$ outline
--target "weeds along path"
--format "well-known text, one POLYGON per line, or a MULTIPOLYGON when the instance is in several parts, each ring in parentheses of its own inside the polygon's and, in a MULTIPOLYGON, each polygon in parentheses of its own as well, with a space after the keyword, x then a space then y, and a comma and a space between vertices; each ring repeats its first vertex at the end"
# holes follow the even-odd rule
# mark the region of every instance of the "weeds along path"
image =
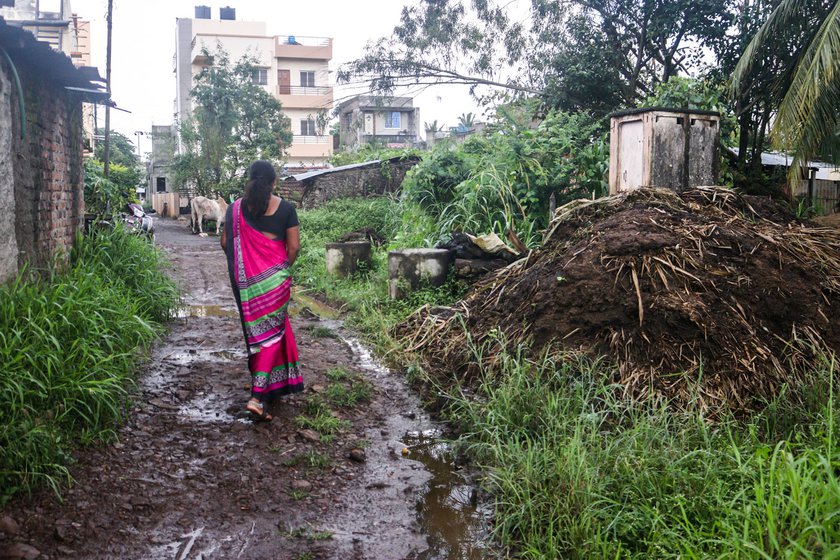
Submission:
POLYGON ((34 546, 42 558, 196 559, 201 558, 479 558, 468 543, 456 552, 448 542, 474 539, 471 533, 426 534, 434 523, 451 532, 463 510, 456 506, 441 506, 433 513, 423 506, 430 482, 438 476, 402 452, 408 437, 434 433, 436 426, 418 410, 418 403, 398 377, 371 365, 364 352, 340 327, 296 306, 292 324, 298 339, 307 391, 277 404, 273 423, 254 424, 239 417, 248 396, 248 377, 240 325, 228 284, 224 258, 216 238, 192 236, 185 222, 158 220, 158 244, 167 251, 185 291, 186 312, 173 322, 140 376, 138 396, 115 443, 81 450, 71 470, 75 481, 59 501, 49 490, 11 502, 0 515, 16 520, 20 530, 0 532, 0 557, 34 546))

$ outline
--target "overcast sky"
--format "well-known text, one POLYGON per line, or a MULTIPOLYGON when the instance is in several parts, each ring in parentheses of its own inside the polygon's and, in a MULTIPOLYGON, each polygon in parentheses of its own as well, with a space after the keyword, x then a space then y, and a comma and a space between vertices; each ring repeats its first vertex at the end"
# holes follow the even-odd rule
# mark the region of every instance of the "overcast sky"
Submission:
MULTIPOLYGON (((236 0, 200 2, 181 0, 114 0, 112 71, 112 96, 117 105, 131 112, 112 111, 112 128, 136 141, 135 131, 149 131, 152 124, 169 124, 172 120, 175 85, 173 69, 176 18, 194 18, 194 5, 201 4, 211 6, 213 20, 219 18, 219 7, 229 6, 235 8, 237 20, 266 21, 269 35, 325 36, 334 38, 331 69, 360 55, 367 42, 390 34, 398 21, 404 0, 306 0, 302 1, 236 0)), ((464 86, 438 86, 419 93, 415 100, 415 106, 419 106, 421 121, 428 122, 435 120, 448 126, 457 125, 457 115, 467 112, 479 112, 464 86)), ((101 76, 105 77, 107 0, 71 0, 72 9, 79 17, 92 23, 92 37, 93 65, 99 67, 101 76)), ((150 140, 140 137, 140 150, 145 153, 150 150, 150 140)), ((99 111, 99 125, 104 127, 104 111, 99 111)), ((347 93, 338 89, 335 93, 336 99, 347 93)))

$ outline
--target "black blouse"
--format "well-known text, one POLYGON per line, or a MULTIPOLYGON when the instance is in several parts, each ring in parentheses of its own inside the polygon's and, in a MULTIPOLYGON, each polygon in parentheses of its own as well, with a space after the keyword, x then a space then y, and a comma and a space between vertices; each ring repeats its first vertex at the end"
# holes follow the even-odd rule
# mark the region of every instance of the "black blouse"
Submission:
MULTIPOLYGON (((242 214, 249 225, 262 232, 268 232, 274 234, 277 239, 285 240, 286 236, 286 229, 299 226, 298 218, 295 207, 283 198, 278 208, 272 215, 264 215, 256 218, 250 215, 246 206, 242 202, 242 214)), ((232 225, 233 215, 233 204, 228 207, 226 218, 226 223, 232 225)))

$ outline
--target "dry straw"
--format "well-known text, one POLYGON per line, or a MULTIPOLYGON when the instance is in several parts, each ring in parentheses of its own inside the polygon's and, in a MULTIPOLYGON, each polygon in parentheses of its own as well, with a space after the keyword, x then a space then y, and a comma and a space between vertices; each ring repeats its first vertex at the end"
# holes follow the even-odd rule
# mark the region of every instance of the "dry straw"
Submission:
MULTIPOLYGON (((840 321, 833 318, 840 308, 840 231, 800 222, 769 199, 742 196, 726 188, 700 187, 680 193, 656 189, 644 189, 602 199, 573 201, 557 209, 545 235, 542 248, 481 280, 459 304, 450 308, 421 308, 396 328, 406 347, 420 356, 429 371, 439 377, 472 375, 478 371, 468 350, 469 342, 485 343, 501 330, 509 344, 532 346, 536 352, 554 340, 562 349, 604 355, 616 365, 616 381, 630 399, 667 399, 678 406, 692 402, 713 412, 723 406, 744 412, 775 396, 784 384, 799 384, 819 351, 840 351, 840 321)), ((494 352, 482 354, 485 366, 493 366, 494 352)))

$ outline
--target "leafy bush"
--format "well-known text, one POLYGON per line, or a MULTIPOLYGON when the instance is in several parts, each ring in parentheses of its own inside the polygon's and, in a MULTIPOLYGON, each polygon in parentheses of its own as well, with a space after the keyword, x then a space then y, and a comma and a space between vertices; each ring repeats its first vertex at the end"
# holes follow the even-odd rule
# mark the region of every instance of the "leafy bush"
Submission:
POLYGON ((162 270, 163 260, 151 245, 120 228, 78 239, 68 270, 54 269, 48 278, 29 278, 25 272, 0 289, 0 419, 0 503, 16 492, 46 483, 58 491, 62 479, 68 479, 69 451, 75 444, 110 438, 116 423, 123 417, 140 354, 162 330, 161 322, 170 316, 178 301, 178 290, 162 270))
POLYGON ((388 148, 382 145, 371 143, 363 144, 352 150, 335 152, 328 161, 334 166, 340 166, 376 160, 383 160, 398 157, 403 158, 411 156, 421 156, 424 152, 416 148, 388 148))
POLYGON ((438 236, 444 237, 453 231, 480 233, 494 232, 503 237, 510 228, 528 245, 535 246, 538 242, 538 230, 547 226, 551 195, 558 205, 575 198, 605 195, 608 189, 607 175, 609 162, 608 145, 598 123, 585 115, 551 112, 535 128, 503 113, 502 119, 484 134, 470 137, 462 144, 441 143, 408 173, 403 185, 404 197, 419 203, 433 215, 438 217, 438 236))
POLYGON ((123 210, 128 202, 136 202, 136 195, 135 190, 139 174, 133 169, 117 164, 111 164, 110 179, 105 178, 103 164, 96 159, 86 159, 84 163, 85 183, 84 195, 86 210, 90 213, 101 215, 112 214, 123 210))

